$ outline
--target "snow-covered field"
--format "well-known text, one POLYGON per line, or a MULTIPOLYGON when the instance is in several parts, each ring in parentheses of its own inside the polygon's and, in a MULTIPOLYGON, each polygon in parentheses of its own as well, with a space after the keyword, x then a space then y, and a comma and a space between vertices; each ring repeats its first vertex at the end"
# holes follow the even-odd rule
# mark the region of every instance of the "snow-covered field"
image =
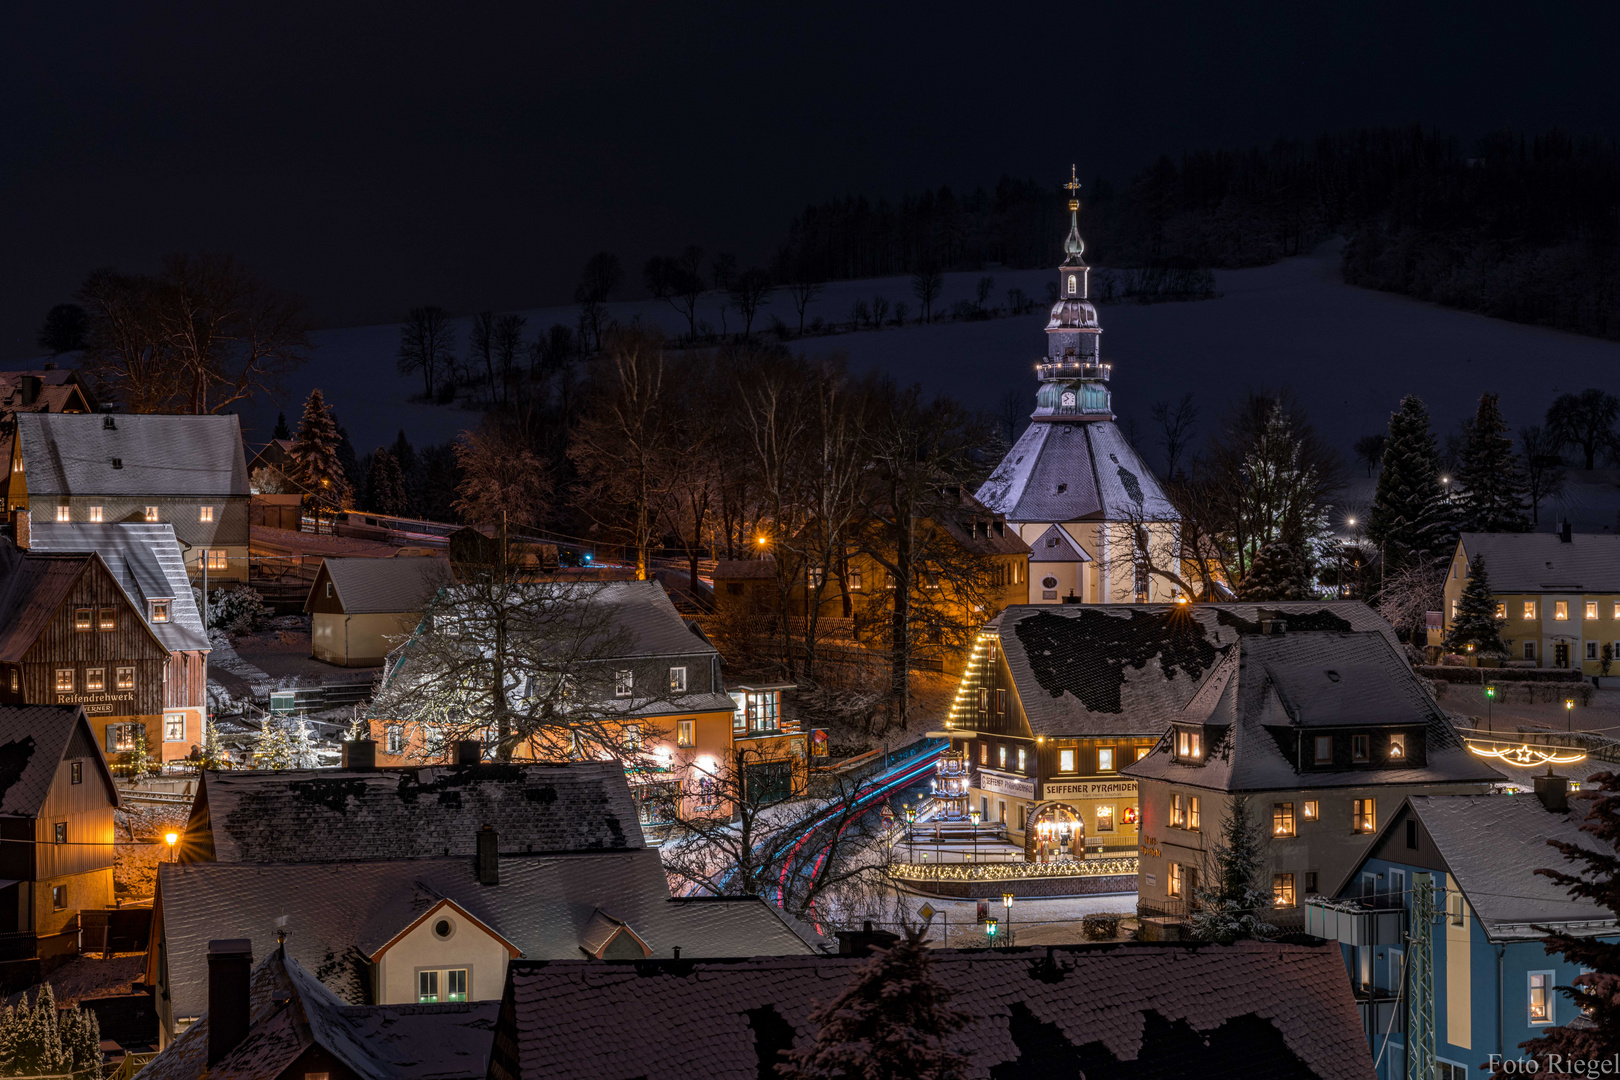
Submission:
MULTIPOLYGON (((1510 425, 1539 422, 1547 404, 1559 393, 1591 386, 1620 387, 1620 344, 1509 323, 1342 284, 1338 274, 1337 243, 1308 255, 1258 269, 1216 272, 1218 300, 1151 305, 1113 304, 1101 308, 1104 358, 1113 363, 1116 407, 1150 461, 1161 460, 1147 421, 1152 402, 1194 392, 1202 405, 1205 431, 1224 407, 1248 388, 1292 387, 1329 441, 1346 449, 1357 436, 1381 429, 1402 395, 1415 392, 1426 400, 1444 432, 1470 413, 1481 390, 1500 391, 1510 425)), ((953 322, 805 339, 793 346, 813 358, 843 353, 855 371, 876 369, 999 414, 1009 390, 1033 405, 1033 364, 1043 348, 1044 304, 1032 315, 979 322, 953 322)), ((256 402, 242 416, 249 441, 266 438, 279 407, 293 420, 310 387, 322 386, 361 453, 392 439, 401 427, 417 444, 448 439, 477 420, 476 412, 409 402, 421 381, 396 372, 396 325, 317 331, 315 359, 291 378, 281 402, 256 402)), ((879 295, 918 308, 907 278, 832 283, 812 305, 809 316, 845 323, 853 301, 879 295)), ((663 301, 644 300, 609 305, 614 318, 685 332, 685 319, 663 301)), ((1052 271, 995 271, 994 301, 1003 304, 1010 286, 1043 300, 1052 271)), ((972 296, 979 273, 947 274, 942 307, 972 296)), ((573 324, 572 307, 528 310, 529 334, 557 322, 573 324)), ((755 327, 774 314, 790 324, 798 322, 788 295, 778 292, 755 327)), ((717 296, 708 298, 698 317, 718 330, 723 320, 717 296)), ((39 361, 20 360, 7 367, 24 367, 39 361)))

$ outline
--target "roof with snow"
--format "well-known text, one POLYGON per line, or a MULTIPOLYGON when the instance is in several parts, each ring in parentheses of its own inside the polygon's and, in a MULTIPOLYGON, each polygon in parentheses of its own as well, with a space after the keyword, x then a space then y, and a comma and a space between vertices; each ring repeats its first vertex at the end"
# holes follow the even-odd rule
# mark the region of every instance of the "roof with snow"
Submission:
POLYGON ((1463 533, 1458 545, 1468 559, 1482 554, 1492 590, 1497 593, 1527 592, 1620 593, 1620 534, 1572 533, 1570 543, 1562 543, 1558 533, 1463 533))
POLYGON ((438 590, 452 582, 448 560, 431 557, 401 557, 383 558, 326 556, 322 562, 322 573, 318 574, 304 607, 305 612, 312 611, 319 591, 329 579, 333 585, 335 596, 345 614, 363 614, 419 612, 438 590))
MULTIPOLYGON (((1326 1080, 1372 1080, 1372 1064, 1338 947, 1242 942, 1230 946, 1120 945, 930 952, 931 974, 953 994, 948 1005, 966 1015, 964 1025, 947 1039, 948 1047, 970 1057, 965 1077, 1062 1076, 1247 1080, 1317 1077, 1326 1080)), ((773 1074, 782 1051, 809 1045, 817 1028, 809 1014, 837 997, 872 960, 846 957, 788 957, 719 962, 574 962, 510 965, 491 1064, 491 1080, 604 1080, 610 1078, 749 1080, 773 1074)))
POLYGON ((476 855, 476 835, 484 824, 495 824, 502 853, 638 850, 645 842, 621 763, 606 761, 562 764, 490 763, 353 770, 333 769, 203 772, 180 849, 181 861, 236 863, 341 862, 364 859, 415 859, 476 855))
POLYGON ((687 958, 809 953, 813 936, 794 927, 771 906, 756 898, 671 900, 657 850, 501 856, 498 885, 480 885, 471 857, 309 864, 164 864, 159 871, 158 901, 175 1016, 196 1016, 207 1004, 207 941, 225 936, 252 939, 260 951, 274 944, 278 918, 286 916, 287 950, 345 1000, 363 1003, 370 993, 365 961, 445 898, 533 960, 579 958, 601 947, 603 918, 630 928, 655 957, 669 957, 677 947, 687 958))
POLYGON ((1241 635, 1259 633, 1262 619, 1285 617, 1289 628, 1376 632, 1395 645, 1393 628, 1360 600, 1273 603, 1072 605, 1018 605, 1007 608, 992 622, 1032 734, 1063 737, 1097 734, 1162 734, 1241 635))
POLYGON ((23 413, 16 416, 29 497, 86 495, 247 497, 249 492, 238 418, 232 415, 78 414, 23 413))
POLYGON ((1014 522, 1064 522, 1084 520, 1179 520, 1179 515, 1149 468, 1112 421, 1072 422, 1037 421, 1030 424, 987 481, 977 490, 978 501, 1014 522))
POLYGON ((1126 775, 1224 791, 1269 791, 1324 787, 1492 783, 1503 777, 1468 750, 1453 726, 1419 682, 1411 667, 1382 634, 1373 632, 1297 631, 1291 627, 1283 634, 1240 637, 1174 720, 1211 729, 1207 749, 1200 762, 1177 761, 1166 743, 1123 770, 1126 775), (1388 767, 1382 751, 1370 752, 1373 762, 1335 762, 1334 768, 1300 768, 1311 732, 1347 727, 1413 730, 1403 747, 1402 767, 1388 767))
POLYGON ((1088 562, 1093 560, 1075 542, 1071 536, 1059 524, 1052 524, 1030 546, 1032 562, 1044 563, 1059 562, 1088 562))
POLYGON ((0 706, 0 816, 35 817, 40 813, 62 761, 75 758, 92 759, 92 767, 103 782, 111 806, 119 806, 119 797, 107 764, 81 706, 32 705, 28 706, 0 706))
POLYGON ((30 524, 28 550, 43 553, 97 552, 143 618, 147 617, 149 599, 170 599, 170 618, 166 623, 147 623, 156 637, 171 651, 209 650, 211 646, 203 627, 177 538, 172 525, 140 522, 98 523, 39 521, 30 524))
POLYGON ((249 985, 249 1030, 241 1042, 212 1067, 207 1066, 209 1019, 206 1013, 140 1071, 147 1080, 196 1080, 205 1075, 211 1080, 264 1080, 282 1075, 312 1048, 325 1052, 363 1080, 481 1080, 486 1074, 497 1005, 493 1002, 416 1005, 353 1005, 338 998, 293 957, 271 946, 266 957, 253 969, 249 985))

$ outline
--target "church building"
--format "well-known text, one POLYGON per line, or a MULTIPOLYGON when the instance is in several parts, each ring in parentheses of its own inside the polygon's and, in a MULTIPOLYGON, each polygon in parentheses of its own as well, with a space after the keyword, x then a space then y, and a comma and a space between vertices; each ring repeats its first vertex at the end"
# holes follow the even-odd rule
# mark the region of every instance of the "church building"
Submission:
POLYGON ((1065 243, 1066 258, 1058 270, 1058 295, 1047 326, 1047 354, 1035 367, 1041 383, 1032 422, 977 494, 978 501, 1008 521, 1030 547, 1029 603, 1161 603, 1176 600, 1177 590, 1171 579, 1154 570, 1179 573, 1179 515, 1151 471, 1115 424, 1109 385, 1111 365, 1101 360, 1099 318, 1089 298, 1089 274, 1078 229, 1078 182, 1070 177, 1071 230, 1065 243))

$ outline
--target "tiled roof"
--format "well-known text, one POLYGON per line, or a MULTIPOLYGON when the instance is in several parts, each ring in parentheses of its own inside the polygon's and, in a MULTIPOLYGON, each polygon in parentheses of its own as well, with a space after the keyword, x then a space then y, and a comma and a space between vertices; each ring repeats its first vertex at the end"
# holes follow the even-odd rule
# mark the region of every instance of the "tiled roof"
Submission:
POLYGON ((86 495, 246 497, 249 493, 238 419, 233 415, 82 414, 19 414, 16 419, 26 470, 29 497, 86 495))
MULTIPOLYGON (((1372 1064, 1337 944, 1317 947, 1245 942, 1230 946, 1135 945, 935 952, 931 964, 935 978, 954 994, 949 1004, 969 1018, 947 1044, 970 1058, 967 1077, 1115 1077, 1152 1080, 1197 1076, 1201 1080, 1372 1079, 1372 1064)), ((751 1080, 770 1075, 782 1049, 805 1046, 813 1039, 810 1011, 841 994, 865 959, 805 957, 719 962, 573 962, 511 965, 490 1072, 493 1080, 615 1080, 637 1076, 648 1080, 751 1080)))
POLYGON ((118 795, 104 758, 80 706, 30 705, 26 706, 0 706, 0 816, 34 817, 38 814, 49 792, 59 765, 67 755, 77 727, 80 736, 75 756, 91 757, 113 805, 118 805, 118 795))
POLYGON ((478 883, 472 858, 348 862, 340 864, 164 864, 160 869, 159 893, 175 1016, 196 1016, 206 1005, 206 942, 223 937, 250 938, 261 952, 274 942, 278 918, 286 917, 288 953, 314 972, 339 996, 357 1003, 365 1000, 363 961, 440 900, 448 898, 532 959, 577 959, 597 909, 631 927, 657 957, 670 957, 677 946, 685 957, 808 954, 813 948, 765 903, 753 898, 723 901, 670 900, 660 858, 653 848, 636 851, 501 857, 498 886, 478 883))
POLYGON ((96 555, 39 555, 20 552, 8 543, 0 543, 0 660, 18 663, 44 631, 50 620, 61 607, 81 576, 96 555))
POLYGON ((30 551, 46 553, 97 552, 144 620, 148 612, 147 599, 171 599, 169 622, 148 624, 155 636, 171 651, 210 650, 177 540, 172 525, 140 522, 118 523, 64 523, 43 520, 30 524, 30 551))
POLYGON ((1606 846, 1580 828, 1589 804, 1572 799, 1572 813, 1550 813, 1534 795, 1458 795, 1454 796, 1413 796, 1408 800, 1488 934, 1539 937, 1527 924, 1571 921, 1614 922, 1615 914, 1590 900, 1574 898, 1561 886, 1534 871, 1545 868, 1573 871, 1561 853, 1546 844, 1552 838, 1602 852, 1606 846))
MULTIPOLYGON (((594 606, 597 614, 583 617, 580 626, 584 626, 599 616, 601 625, 595 629, 603 643, 601 649, 587 654, 591 660, 691 655, 718 655, 714 646, 694 630, 677 611, 662 586, 654 580, 640 581, 562 581, 518 583, 509 587, 517 593, 536 597, 536 604, 580 603, 594 606)), ((450 586, 446 595, 453 600, 464 586, 450 586)))
MULTIPOLYGON (((393 613, 420 612, 438 589, 450 584, 452 579, 447 560, 432 557, 346 558, 327 556, 322 562, 335 587, 336 596, 346 614, 393 613)), ((322 584, 317 580, 304 609, 310 611, 316 598, 314 590, 322 584)))
POLYGON ((278 1075, 309 1047, 318 1046, 365 1080, 482 1080, 486 1073, 497 1005, 493 1002, 426 1005, 349 1005, 338 998, 297 961, 272 945, 267 956, 254 967, 249 986, 250 1028, 243 1041, 211 1068, 207 1065, 209 1020, 206 1013, 140 1071, 145 1080, 236 1080, 264 1080, 278 1075))
POLYGON ((1111 420, 1080 423, 1037 421, 1031 424, 976 494, 980 502, 1014 522, 1065 522, 1092 519, 1113 521, 1136 520, 1179 520, 1179 515, 1145 462, 1111 420))
POLYGON ((1295 631, 1282 635, 1241 636, 1175 719, 1223 730, 1199 764, 1175 761, 1168 744, 1160 744, 1148 756, 1125 767, 1124 774, 1226 791, 1271 791, 1304 788, 1495 782, 1502 776, 1468 751, 1451 723, 1420 684, 1413 671, 1381 632, 1295 631), (1281 743, 1278 732, 1356 726, 1400 725, 1424 730, 1425 761, 1400 769, 1299 770, 1281 743))
POLYGON ((1570 543, 1562 543, 1558 533, 1463 533, 1458 542, 1469 560, 1482 554, 1492 590, 1497 593, 1579 592, 1596 593, 1620 593, 1620 534, 1572 534, 1570 543))
POLYGON ((1091 562, 1091 558, 1060 525, 1052 524, 1030 545, 1032 562, 1046 563, 1051 562, 1091 562))
POLYGON ((1020 605, 1007 608, 996 621, 1000 643, 1033 734, 1062 737, 1096 734, 1161 734, 1203 683, 1206 675, 1243 633, 1258 633, 1261 620, 1274 612, 1287 617, 1290 628, 1377 631, 1394 644, 1394 632, 1378 614, 1359 600, 1266 604, 1242 603, 1178 605, 1020 605))
POLYGON ((645 843, 622 767, 617 761, 564 764, 489 763, 366 770, 309 770, 206 772, 202 777, 181 850, 181 858, 225 862, 338 862, 361 859, 404 859, 475 855, 477 831, 485 824, 495 824, 503 853, 638 849, 645 843))

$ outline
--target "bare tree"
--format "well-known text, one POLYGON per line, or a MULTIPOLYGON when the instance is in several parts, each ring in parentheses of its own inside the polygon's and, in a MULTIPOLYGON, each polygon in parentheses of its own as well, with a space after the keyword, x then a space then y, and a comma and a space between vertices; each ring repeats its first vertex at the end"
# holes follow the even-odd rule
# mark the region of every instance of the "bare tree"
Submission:
POLYGON ((1387 433, 1379 432, 1359 437, 1353 445, 1353 451, 1358 461, 1364 465, 1367 478, 1371 478, 1381 463, 1388 438, 1387 433))
POLYGON ((1377 605, 1379 613, 1395 628, 1408 630, 1412 644, 1422 645, 1426 635, 1426 613, 1442 610, 1445 575, 1444 566, 1426 558, 1414 558, 1401 568, 1387 574, 1380 584, 1377 605))
POLYGON ((400 343, 398 351, 398 368, 402 374, 421 370, 425 381, 424 393, 426 398, 433 399, 437 375, 442 370, 449 369, 454 361, 453 352, 455 347, 453 326, 449 312, 438 306, 424 305, 411 308, 400 328, 400 343))
POLYGON ((822 283, 808 278, 800 277, 790 282, 787 287, 798 314, 798 332, 802 336, 804 329, 805 317, 808 304, 820 295, 823 289, 822 283))
POLYGON ((462 475, 453 507, 468 524, 492 527, 505 522, 514 527, 536 527, 543 519, 553 487, 550 471, 544 462, 509 429, 494 419, 492 414, 477 431, 463 432, 455 445, 456 460, 462 475))
POLYGON ((649 260, 644 269, 644 278, 648 288, 656 298, 665 300, 689 321, 689 340, 696 341, 696 307, 705 287, 702 273, 703 253, 701 248, 690 244, 678 257, 655 257, 649 260))
POLYGON ((170 355, 170 346, 158 328, 159 284, 155 279, 140 275, 123 275, 107 268, 91 272, 78 294, 90 312, 85 368, 101 392, 115 388, 126 409, 137 414, 168 410, 179 391, 178 371, 170 355))
POLYGON ((499 404, 509 404, 513 389, 520 377, 519 356, 523 349, 523 334, 526 320, 522 315, 507 314, 497 317, 491 336, 491 348, 494 355, 497 375, 492 391, 492 400, 495 396, 495 388, 499 390, 499 404))
POLYGON ((575 300, 580 306, 580 325, 586 337, 587 347, 597 351, 601 348, 603 331, 608 319, 605 303, 622 282, 623 274, 619 261, 615 255, 604 251, 594 255, 587 261, 575 291, 575 300))
POLYGON ((1589 388, 1578 393, 1567 393, 1557 397, 1547 411, 1545 428, 1548 435, 1559 447, 1574 446, 1582 450, 1585 470, 1593 470, 1597 454, 1612 452, 1620 441, 1615 432, 1615 424, 1620 415, 1620 398, 1598 388, 1589 388))
POLYGON ((731 279, 729 287, 731 301, 745 320, 744 338, 751 334, 751 325, 759 309, 767 303, 773 287, 769 274, 761 268, 751 267, 731 279))
POLYGON ((1532 511, 1532 522, 1539 525, 1539 503, 1545 499, 1555 498, 1562 493, 1567 477, 1557 444, 1541 426, 1528 426, 1520 429, 1519 436, 1525 464, 1525 474, 1532 511))
POLYGON ((469 367, 476 362, 482 365, 489 392, 489 399, 492 406, 496 400, 496 317, 492 311, 482 311, 473 316, 470 324, 467 362, 469 367))
POLYGON ((922 322, 931 321, 933 304, 939 298, 943 285, 943 276, 939 270, 929 263, 919 269, 913 276, 912 281, 913 292, 922 307, 922 322))
POLYGON ((1181 456, 1190 444, 1196 427, 1199 411, 1192 393, 1188 391, 1173 407, 1166 399, 1155 402, 1151 408, 1151 417, 1159 429, 1160 441, 1165 450, 1167 463, 1166 478, 1177 475, 1181 456))

